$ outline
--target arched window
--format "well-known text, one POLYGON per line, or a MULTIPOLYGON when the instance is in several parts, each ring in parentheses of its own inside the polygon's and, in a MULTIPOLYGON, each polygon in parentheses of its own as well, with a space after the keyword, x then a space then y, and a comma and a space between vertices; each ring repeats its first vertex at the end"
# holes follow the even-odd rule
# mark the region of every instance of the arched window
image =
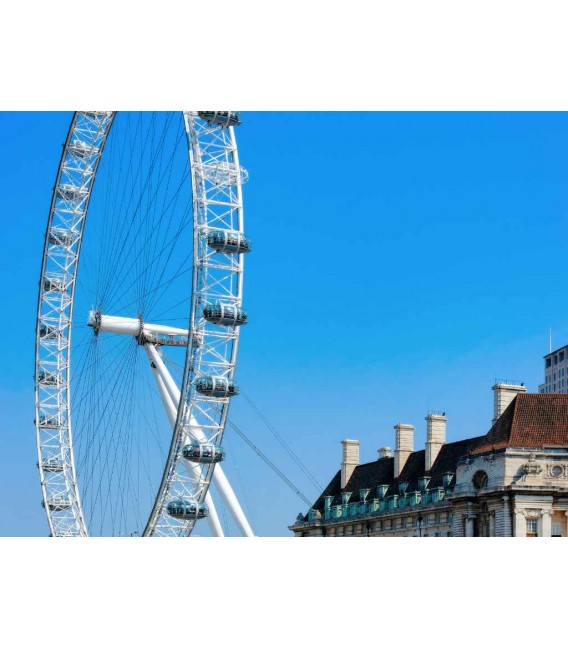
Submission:
POLYGON ((486 487, 488 479, 487 473, 484 471, 477 471, 474 475, 472 480, 473 486, 477 489, 481 489, 486 487))

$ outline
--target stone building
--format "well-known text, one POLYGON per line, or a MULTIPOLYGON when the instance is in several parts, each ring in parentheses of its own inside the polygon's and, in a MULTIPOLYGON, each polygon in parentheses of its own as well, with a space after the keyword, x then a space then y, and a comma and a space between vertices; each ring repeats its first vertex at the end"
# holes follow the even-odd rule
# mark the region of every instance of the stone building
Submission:
POLYGON ((400 423, 395 426, 395 448, 380 448, 377 461, 359 464, 359 441, 348 439, 342 440, 343 452, 341 467, 306 515, 300 515, 289 529, 300 536, 568 536, 568 394, 529 394, 523 385, 500 383, 494 386, 494 416, 492 428, 485 435, 446 444, 446 413, 430 413, 426 418, 426 441, 424 450, 414 450, 414 426, 400 423))
POLYGON ((545 382, 539 386, 539 392, 544 393, 561 393, 568 394, 568 346, 564 346, 544 356, 544 374, 545 382))

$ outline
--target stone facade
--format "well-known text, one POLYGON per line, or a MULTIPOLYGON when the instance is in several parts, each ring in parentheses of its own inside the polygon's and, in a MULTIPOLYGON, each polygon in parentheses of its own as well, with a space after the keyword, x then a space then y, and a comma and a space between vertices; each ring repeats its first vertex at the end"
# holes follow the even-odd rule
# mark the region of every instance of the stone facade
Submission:
POLYGON ((343 466, 305 516, 301 515, 290 528, 296 536, 549 536, 568 536, 568 395, 530 394, 519 391, 485 436, 445 444, 445 414, 427 416, 426 450, 411 451, 413 426, 397 424, 394 458, 384 453, 374 462, 353 467, 351 462, 349 479, 343 481, 343 466))

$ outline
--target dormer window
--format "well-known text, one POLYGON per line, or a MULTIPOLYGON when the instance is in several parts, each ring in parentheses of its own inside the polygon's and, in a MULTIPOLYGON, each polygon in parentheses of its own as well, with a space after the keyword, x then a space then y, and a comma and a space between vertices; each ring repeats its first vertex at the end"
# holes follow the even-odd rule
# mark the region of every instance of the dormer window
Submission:
POLYGON ((451 483, 454 476, 455 475, 451 472, 447 472, 442 475, 442 482, 444 487, 449 487, 451 483))
POLYGON ((365 502, 369 493, 370 489, 360 489, 359 492, 359 501, 361 502, 365 502))
POLYGON ((408 487, 408 482, 404 481, 399 483, 399 494, 401 495, 405 493, 408 487))
POLYGON ((321 515, 319 511, 311 508, 308 513, 308 521, 313 522, 321 518, 321 515))
POLYGON ((421 500, 421 494, 419 491, 415 491, 410 493, 410 505, 413 506, 420 504, 421 500))
POLYGON ((388 509, 392 510, 396 509, 398 502, 398 497, 397 495, 393 495, 388 498, 388 509))
POLYGON ((342 498, 342 503, 343 505, 347 505, 349 501, 352 494, 351 492, 345 492, 341 494, 342 498))
POLYGON ((425 476, 420 478, 419 477, 418 484, 419 490, 424 493, 427 489, 431 479, 430 476, 425 476))
POLYGON ((382 484, 377 486, 377 493, 379 498, 384 498, 386 494, 389 487, 389 485, 382 484))
POLYGON ((445 493, 443 488, 442 487, 438 487, 433 490, 432 494, 432 498, 433 502, 441 502, 444 498, 445 493))
POLYGON ((326 496, 325 499, 325 509, 328 510, 331 508, 334 498, 333 496, 326 496))

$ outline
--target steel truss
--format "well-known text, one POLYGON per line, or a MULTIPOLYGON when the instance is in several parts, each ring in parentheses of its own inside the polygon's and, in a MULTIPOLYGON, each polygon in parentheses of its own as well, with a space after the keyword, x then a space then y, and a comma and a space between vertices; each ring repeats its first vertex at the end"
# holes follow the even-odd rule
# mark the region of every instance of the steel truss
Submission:
MULTIPOLYGON (((220 536, 222 532, 208 489, 213 478, 243 534, 251 536, 252 532, 222 470, 213 463, 197 465, 184 459, 182 453, 183 446, 193 440, 214 445, 221 445, 231 396, 207 394, 198 390, 200 380, 219 379, 224 386, 233 385, 237 356, 239 328, 235 317, 232 327, 208 320, 204 315, 206 305, 224 305, 220 312, 239 313, 242 306, 244 236, 242 185, 247 179, 246 171, 240 167, 233 126, 203 119, 195 112, 183 112, 188 143, 193 203, 193 272, 190 321, 187 329, 174 329, 140 322, 129 331, 114 331, 132 335, 145 347, 161 398, 173 429, 172 439, 161 483, 144 532, 145 536, 186 536, 192 532, 197 516, 180 518, 169 514, 168 503, 179 501, 208 505, 212 532, 220 536), (163 351, 168 345, 187 346, 186 357, 180 390, 173 382, 161 360, 163 351), (226 242, 238 241, 238 246, 211 247, 211 236, 226 242)), ((88 532, 79 494, 74 462, 70 394, 71 330, 77 270, 86 217, 97 170, 115 115, 112 111, 75 113, 64 147, 53 193, 45 240, 38 305, 36 340, 35 403, 38 462, 43 498, 51 536, 87 536, 88 532)), ((104 327, 111 332, 113 316, 93 312, 89 323, 97 333, 104 327)))

